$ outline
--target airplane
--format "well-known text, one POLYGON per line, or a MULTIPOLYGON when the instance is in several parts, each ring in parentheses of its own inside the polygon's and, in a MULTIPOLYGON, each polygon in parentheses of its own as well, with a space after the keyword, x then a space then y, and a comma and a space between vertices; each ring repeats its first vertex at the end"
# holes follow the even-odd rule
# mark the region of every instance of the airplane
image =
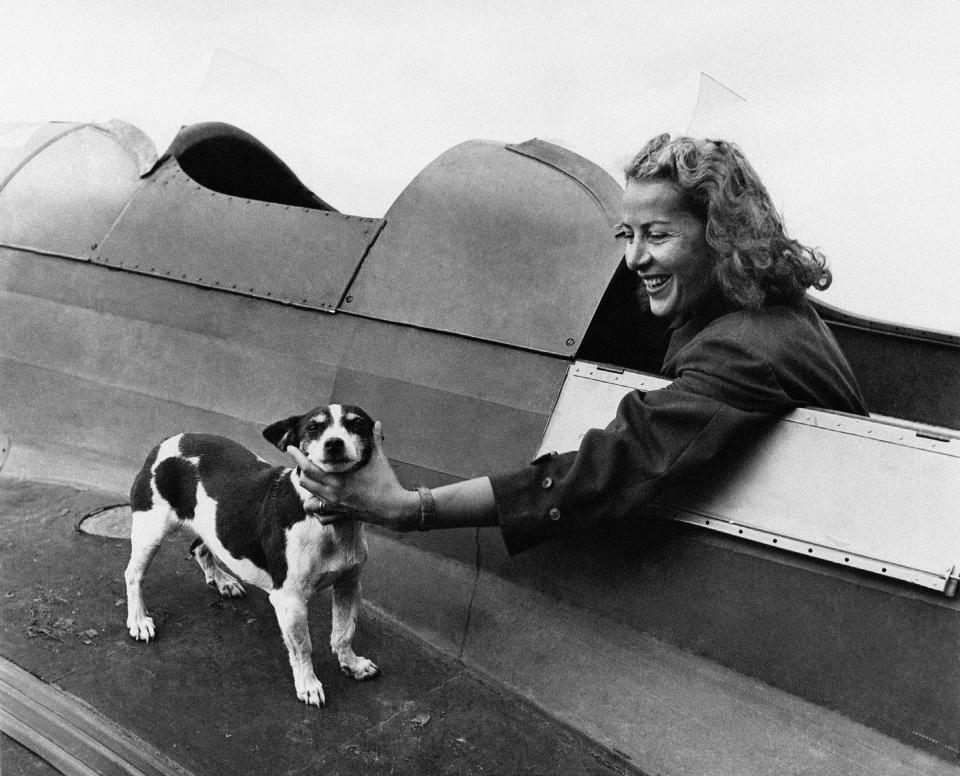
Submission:
MULTIPOLYGON (((202 430, 235 438, 277 464, 285 461, 259 435, 271 420, 326 402, 358 404, 384 423, 386 452, 404 484, 435 486, 523 465, 544 451, 575 449, 585 429, 605 425, 625 391, 658 389, 667 333, 662 322, 632 304, 634 290, 613 231, 623 188, 595 163, 550 142, 468 140, 444 152, 411 181, 382 218, 341 213, 305 186, 284 162, 242 128, 215 122, 185 126, 162 155, 136 126, 115 122, 46 124, 0 159, 0 241, 3 433, 9 438, 5 474, 99 483, 123 491, 155 440, 181 430, 202 430)), ((878 321, 815 301, 851 363, 872 414, 868 419, 807 407, 787 415, 749 452, 649 506, 636 524, 609 526, 601 537, 567 537, 509 558, 496 529, 464 529, 394 537, 373 530, 364 596, 421 638, 532 701, 555 717, 650 770, 704 772, 723 759, 777 773, 795 747, 814 753, 857 750, 874 773, 955 769, 960 752, 960 519, 960 335, 878 321)))

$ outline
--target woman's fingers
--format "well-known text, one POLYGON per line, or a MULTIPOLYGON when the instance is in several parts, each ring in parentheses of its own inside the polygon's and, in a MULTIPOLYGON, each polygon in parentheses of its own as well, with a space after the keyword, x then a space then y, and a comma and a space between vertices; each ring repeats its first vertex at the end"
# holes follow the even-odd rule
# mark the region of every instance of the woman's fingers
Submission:
POLYGON ((311 483, 321 486, 332 487, 339 487, 342 481, 339 475, 325 472, 310 460, 296 447, 288 446, 285 451, 294 458, 301 472, 301 484, 305 487, 318 495, 323 495, 311 487, 311 483))

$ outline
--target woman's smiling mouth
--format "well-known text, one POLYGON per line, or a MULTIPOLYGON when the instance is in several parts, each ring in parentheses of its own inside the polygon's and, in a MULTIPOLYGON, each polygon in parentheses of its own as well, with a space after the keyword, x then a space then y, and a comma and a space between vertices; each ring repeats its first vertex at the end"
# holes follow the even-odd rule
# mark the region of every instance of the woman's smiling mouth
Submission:
POLYGON ((641 279, 648 294, 652 294, 660 290, 672 277, 672 275, 654 275, 643 277, 641 279))

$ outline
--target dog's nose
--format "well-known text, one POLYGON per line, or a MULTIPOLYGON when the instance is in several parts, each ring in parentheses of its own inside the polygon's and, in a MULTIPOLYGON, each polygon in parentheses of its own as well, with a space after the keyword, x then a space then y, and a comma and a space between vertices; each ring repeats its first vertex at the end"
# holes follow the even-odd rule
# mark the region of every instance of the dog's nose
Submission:
POLYGON ((345 449, 345 444, 343 440, 334 436, 333 438, 327 439, 324 443, 324 453, 327 455, 341 455, 345 449))

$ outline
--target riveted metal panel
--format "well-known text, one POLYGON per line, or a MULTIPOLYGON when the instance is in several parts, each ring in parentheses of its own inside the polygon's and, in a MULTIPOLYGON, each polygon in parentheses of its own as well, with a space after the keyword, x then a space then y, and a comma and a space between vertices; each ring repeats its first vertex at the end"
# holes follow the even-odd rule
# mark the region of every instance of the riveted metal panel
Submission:
POLYGON ((574 354, 622 253, 611 232, 614 184, 602 190, 575 177, 575 164, 564 170, 494 142, 472 140, 447 151, 421 172, 399 197, 385 216, 387 224, 361 268, 344 308, 364 315, 560 355, 574 354))
POLYGON ((330 312, 336 308, 365 253, 383 225, 381 220, 224 195, 201 186, 186 175, 172 157, 139 190, 92 259, 112 267, 330 312))
POLYGON ((140 183, 140 159, 109 126, 87 125, 50 125, 25 144, 23 159, 16 165, 12 165, 0 184, 0 243, 88 260, 140 183))
POLYGON ((532 458, 562 384, 568 362, 555 357, 524 352, 454 336, 367 320, 358 324, 344 350, 333 393, 334 400, 360 404, 383 422, 390 457, 414 466, 461 478, 486 474, 522 464, 532 458))
MULTIPOLYGON (((658 498, 651 512, 803 555, 954 594, 960 569, 960 524, 956 519, 956 506, 960 501, 960 434, 951 430, 897 421, 873 419, 814 409, 800 409, 789 414, 742 456, 718 462, 710 472, 658 498)), ((661 378, 603 369, 581 361, 572 366, 540 450, 575 450, 587 428, 605 426, 614 415, 620 398, 631 390, 657 390, 669 383, 661 378)))

